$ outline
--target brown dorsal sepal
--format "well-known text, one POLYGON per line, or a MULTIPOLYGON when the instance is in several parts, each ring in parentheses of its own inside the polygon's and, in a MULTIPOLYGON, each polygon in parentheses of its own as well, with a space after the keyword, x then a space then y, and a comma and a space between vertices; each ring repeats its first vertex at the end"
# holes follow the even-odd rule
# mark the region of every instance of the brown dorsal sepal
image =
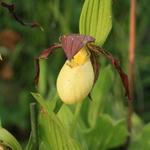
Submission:
POLYGON ((72 34, 70 35, 64 35, 59 38, 61 39, 59 39, 62 45, 62 49, 63 48, 66 55, 69 60, 73 58, 73 57, 80 49, 86 45, 86 43, 90 42, 94 42, 96 40, 93 37, 84 35, 76 34, 72 34))

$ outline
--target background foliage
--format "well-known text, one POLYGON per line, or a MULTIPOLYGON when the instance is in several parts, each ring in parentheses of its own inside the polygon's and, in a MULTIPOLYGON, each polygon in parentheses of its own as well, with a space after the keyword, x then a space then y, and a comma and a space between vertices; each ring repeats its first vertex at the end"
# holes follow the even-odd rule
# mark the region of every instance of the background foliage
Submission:
MULTIPOLYGON (((38 29, 33 29, 22 26, 12 19, 8 12, 2 8, 0 8, 0 52, 4 57, 4 61, 0 63, 0 114, 3 125, 5 127, 16 136, 18 140, 24 142, 28 139, 30 130, 29 111, 29 103, 34 100, 29 91, 35 91, 34 83, 33 80, 35 71, 34 66, 34 59, 40 51, 46 48, 52 43, 57 42, 60 35, 68 33, 78 33, 79 31, 78 25, 81 9, 84 1, 78 0, 75 1, 71 0, 62 1, 58 0, 39 0, 38 2, 34 0, 12 0, 8 2, 14 2, 16 5, 17 12, 23 19, 28 21, 32 20, 36 20, 41 24, 44 29, 44 33, 38 29)), ((92 92, 93 102, 89 102, 89 99, 85 100, 81 108, 81 111, 76 113, 75 119, 81 120, 77 126, 76 130, 74 135, 78 142, 82 141, 81 145, 87 150, 87 145, 84 143, 88 143, 88 148, 99 149, 97 148, 106 149, 117 146, 123 142, 127 134, 125 126, 126 105, 127 101, 123 94, 124 94, 120 79, 110 65, 102 58, 99 60, 102 62, 100 76, 97 83, 92 92), (114 135, 120 137, 118 142, 113 136, 116 130, 121 132, 114 135), (83 126, 85 130, 79 137, 78 131, 82 132, 83 126), (102 131, 102 127, 105 127, 102 131), (110 131, 112 132, 110 137, 110 131)), ((143 126, 150 121, 150 114, 149 89, 150 82, 149 71, 150 59, 148 50, 150 47, 148 42, 150 38, 149 33, 150 20, 147 14, 149 14, 148 1, 137 1, 137 26, 136 30, 137 34, 136 49, 136 70, 135 75, 136 79, 135 86, 135 98, 134 102, 135 114, 133 118, 134 126, 133 136, 134 136, 131 148, 137 150, 137 147, 141 147, 144 150, 149 150, 143 147, 148 144, 150 125, 143 126)), ((127 73, 128 65, 129 17, 129 0, 113 0, 113 27, 111 33, 103 47, 109 50, 119 58, 124 69, 127 73)), ((58 99, 55 89, 55 82, 59 71, 65 61, 65 57, 61 50, 56 50, 48 61, 42 61, 42 76, 39 88, 39 90, 45 99, 58 99)), ((58 112, 58 118, 66 120, 66 126, 69 125, 70 120, 74 114, 74 107, 64 108, 65 104, 61 109, 62 113, 58 112), (70 115, 69 119, 64 117, 70 115)))

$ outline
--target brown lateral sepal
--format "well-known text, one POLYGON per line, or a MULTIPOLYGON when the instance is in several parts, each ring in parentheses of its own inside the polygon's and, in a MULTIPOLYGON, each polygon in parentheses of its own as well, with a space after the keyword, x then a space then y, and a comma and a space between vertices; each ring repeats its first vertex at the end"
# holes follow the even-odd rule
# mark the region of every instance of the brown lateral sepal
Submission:
POLYGON ((59 38, 60 41, 62 45, 62 47, 66 55, 69 60, 72 59, 75 54, 82 48, 86 45, 86 43, 90 42, 94 42, 96 40, 93 37, 84 35, 76 34, 72 34, 70 35, 64 35, 59 38))

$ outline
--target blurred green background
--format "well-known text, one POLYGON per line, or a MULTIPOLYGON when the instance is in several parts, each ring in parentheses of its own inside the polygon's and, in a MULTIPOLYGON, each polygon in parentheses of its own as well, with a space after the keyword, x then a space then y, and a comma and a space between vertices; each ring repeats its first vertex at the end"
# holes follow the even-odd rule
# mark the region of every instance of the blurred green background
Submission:
MULTIPOLYGON (((40 23, 44 29, 44 33, 38 28, 31 28, 22 26, 12 18, 7 10, 1 7, 0 8, 0 52, 3 57, 3 61, 0 62, 0 116, 4 127, 6 128, 18 138, 23 141, 28 138, 30 131, 29 103, 33 101, 33 98, 29 92, 36 91, 34 81, 35 68, 34 59, 39 53, 39 52, 48 47, 53 43, 58 42, 60 35, 71 33, 79 33, 79 19, 82 6, 84 1, 82 0, 67 0, 63 1, 57 0, 38 0, 40 1, 32 0, 10 0, 9 2, 15 3, 17 13, 21 18, 27 22, 33 21, 34 20, 40 23)), ((150 47, 149 43, 150 37, 150 21, 149 16, 150 12, 149 5, 149 0, 137 1, 137 8, 136 12, 137 16, 136 39, 136 46, 135 79, 134 94, 135 92, 134 107, 135 111, 142 119, 145 123, 150 121, 150 96, 149 92, 150 88, 150 78, 149 74, 150 58, 149 51, 150 47)), ((129 35, 129 18, 130 0, 113 0, 113 27, 111 33, 103 47, 111 52, 119 58, 125 71, 128 72, 128 57, 129 35)), ((121 108, 120 103, 126 106, 127 102, 123 95, 124 93, 119 77, 114 76, 116 72, 111 70, 109 77, 111 76, 112 80, 111 82, 103 82, 104 89, 108 87, 108 92, 104 92, 103 99, 108 100, 104 102, 112 105, 104 105, 105 112, 109 114, 110 108, 107 106, 117 109, 116 113, 119 115, 121 108), (120 92, 121 88, 123 92, 120 92)), ((46 96, 51 91, 55 90, 54 86, 50 88, 49 84, 54 85, 59 71, 65 60, 65 56, 61 50, 56 50, 47 62, 43 62, 44 66, 45 84, 46 86, 41 87, 42 94, 46 96)), ((107 65, 106 60, 102 60, 102 67, 107 65)), ((83 107, 83 117, 85 112, 83 107)))

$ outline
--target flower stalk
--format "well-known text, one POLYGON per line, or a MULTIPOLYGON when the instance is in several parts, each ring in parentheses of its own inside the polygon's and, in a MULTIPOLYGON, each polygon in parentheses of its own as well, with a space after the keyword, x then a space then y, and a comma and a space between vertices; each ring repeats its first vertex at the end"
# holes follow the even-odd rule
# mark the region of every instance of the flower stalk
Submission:
POLYGON ((129 132, 131 132, 132 126, 132 119, 131 121, 132 117, 133 107, 134 91, 134 85, 135 75, 134 77, 135 69, 135 35, 136 19, 136 0, 130 0, 130 25, 129 42, 129 53, 128 51, 129 55, 129 81, 130 85, 129 89, 131 94, 131 99, 132 100, 128 101, 128 128, 129 132))
POLYGON ((30 106, 30 111, 31 125, 31 134, 33 146, 33 150, 38 150, 39 148, 38 134, 38 130, 37 125, 38 124, 37 121, 37 110, 36 103, 31 103, 30 106))

